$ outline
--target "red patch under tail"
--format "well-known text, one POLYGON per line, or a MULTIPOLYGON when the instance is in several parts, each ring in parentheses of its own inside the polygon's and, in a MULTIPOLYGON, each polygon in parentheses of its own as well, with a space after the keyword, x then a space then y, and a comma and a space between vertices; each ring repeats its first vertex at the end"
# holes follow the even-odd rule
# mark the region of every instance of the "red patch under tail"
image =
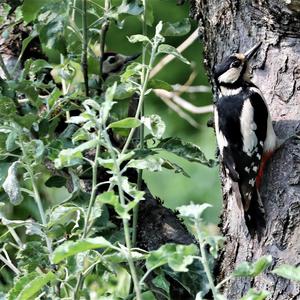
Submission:
POLYGON ((260 162, 260 166, 256 179, 256 185, 259 190, 261 184, 263 175, 267 162, 272 156, 274 152, 273 151, 269 151, 269 152, 264 153, 262 157, 261 164, 260 162))

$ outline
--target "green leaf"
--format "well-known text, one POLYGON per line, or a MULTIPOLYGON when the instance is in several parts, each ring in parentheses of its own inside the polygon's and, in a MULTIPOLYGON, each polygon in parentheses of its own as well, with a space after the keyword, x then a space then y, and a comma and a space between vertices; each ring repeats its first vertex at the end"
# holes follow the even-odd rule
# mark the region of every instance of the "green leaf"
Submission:
POLYGON ((152 281, 153 284, 157 287, 163 290, 168 294, 169 294, 170 286, 170 284, 168 280, 167 281, 164 274, 159 274, 161 275, 156 276, 152 281))
POLYGON ((78 211, 80 212, 80 209, 76 206, 71 205, 67 206, 62 205, 55 207, 51 212, 50 216, 50 220, 48 224, 48 227, 50 227, 54 225, 67 225, 70 223, 75 221, 76 220, 78 211))
POLYGON ((132 36, 128 37, 128 41, 131 43, 144 42, 151 43, 150 39, 146 36, 141 34, 136 34, 134 35, 130 35, 132 36))
POLYGON ((144 170, 146 169, 151 172, 160 171, 162 170, 162 165, 164 162, 165 161, 161 158, 153 156, 149 156, 143 159, 134 159, 130 161, 129 162, 127 165, 128 168, 134 168, 144 170))
POLYGON ((169 91, 172 91, 173 90, 172 86, 168 83, 164 81, 156 79, 151 79, 148 84, 148 88, 157 89, 161 89, 169 91))
POLYGON ((141 121, 137 119, 132 117, 129 117, 112 123, 109 126, 109 128, 135 128, 141 125, 141 121))
POLYGON ((101 248, 109 248, 113 247, 111 243, 102 237, 97 237, 93 238, 88 238, 75 241, 68 241, 62 244, 55 249, 53 253, 53 261, 54 263, 58 263, 65 259, 66 258, 72 256, 76 254, 90 250, 101 248))
POLYGON ((158 48, 158 53, 161 53, 170 54, 174 56, 180 60, 184 63, 189 65, 190 63, 186 58, 181 55, 175 47, 165 44, 161 44, 158 48))
POLYGON ((154 269, 163 265, 168 264, 171 268, 173 270, 177 272, 188 272, 187 266, 193 262, 193 256, 197 255, 199 249, 193 244, 189 245, 167 244, 162 246, 157 250, 151 251, 146 261, 146 265, 147 269, 154 269))
POLYGON ((8 170, 8 173, 6 178, 2 186, 4 190, 8 196, 10 201, 13 205, 18 205, 23 201, 23 197, 21 191, 21 189, 18 177, 18 168, 19 162, 17 161, 13 163, 12 163, 8 170))
POLYGON ((22 7, 22 11, 24 20, 28 23, 36 19, 38 13, 40 10, 45 4, 46 3, 50 1, 48 0, 24 0, 22 7))
POLYGON ((115 92, 114 99, 119 100, 127 99, 128 98, 132 97, 135 92, 137 91, 137 87, 131 82, 123 82, 119 84, 118 85, 115 92))
POLYGON ((59 154, 58 158, 56 158, 54 162, 57 169, 61 169, 61 168, 74 166, 82 163, 82 159, 83 157, 81 152, 80 151, 76 151, 73 149, 63 149, 63 150, 59 152, 59 154))
POLYGON ((269 292, 265 291, 257 291, 253 289, 249 289, 249 290, 246 295, 242 298, 240 299, 243 300, 263 300, 267 298, 269 294, 269 292))
POLYGON ((233 273, 234 276, 239 277, 254 277, 258 275, 268 268, 271 265, 272 261, 272 257, 273 256, 269 255, 267 256, 263 256, 253 263, 245 262, 242 263, 238 266, 236 268, 233 273))
POLYGON ((153 9, 151 1, 145 1, 146 9, 146 17, 145 15, 146 24, 151 27, 152 27, 154 20, 154 16, 153 9))
POLYGON ((9 118, 13 117, 16 113, 16 107, 14 102, 11 98, 3 96, 0 96, 0 108, 1 106, 0 114, 0 118, 4 118, 6 120, 9 118))
POLYGON ((51 272, 46 273, 41 275, 37 272, 33 272, 26 275, 20 278, 15 285, 13 289, 9 292, 8 299, 11 300, 24 300, 33 299, 35 294, 39 292, 45 285, 52 281, 56 279, 56 276, 51 272))
POLYGON ((191 28, 191 26, 190 22, 188 18, 186 18, 181 21, 175 22, 176 23, 171 23, 167 22, 163 24, 163 28, 161 34, 164 36, 180 36, 185 35, 190 32, 191 28))
POLYGON ((205 165, 209 167, 213 167, 216 166, 217 162, 213 160, 207 160, 207 159, 202 151, 199 146, 196 145, 188 142, 185 142, 178 138, 166 138, 159 143, 157 147, 167 151, 175 154, 192 162, 197 162, 201 164, 205 165))
POLYGON ((166 127, 165 123, 164 123, 159 115, 155 115, 155 114, 148 117, 142 117, 141 121, 150 132, 152 135, 158 139, 160 139, 163 135, 165 131, 166 127))
POLYGON ((300 267, 295 267, 290 265, 284 264, 283 264, 273 270, 272 273, 290 280, 296 281, 300 281, 300 267))
POLYGON ((180 216, 190 218, 197 220, 201 220, 203 212, 208 208, 212 207, 212 205, 206 203, 202 204, 196 204, 192 203, 188 205, 184 205, 177 208, 180 214, 180 216))
POLYGON ((50 188, 58 188, 62 187, 66 185, 66 181, 67 181, 65 177, 59 176, 51 176, 45 183, 46 186, 50 188))
POLYGON ((139 0, 123 0, 121 4, 118 8, 118 14, 123 14, 136 15, 140 15, 144 10, 143 6, 139 0))

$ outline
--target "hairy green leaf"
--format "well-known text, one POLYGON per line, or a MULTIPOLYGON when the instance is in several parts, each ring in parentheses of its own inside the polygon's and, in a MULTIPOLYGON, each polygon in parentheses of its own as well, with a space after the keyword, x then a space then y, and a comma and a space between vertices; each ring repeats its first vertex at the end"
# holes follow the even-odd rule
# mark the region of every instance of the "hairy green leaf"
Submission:
POLYGON ((203 212, 208 208, 212 207, 212 205, 206 203, 202 204, 197 204, 191 203, 191 204, 178 207, 178 210, 181 216, 184 217, 191 218, 197 220, 201 220, 203 212))
POLYGON ((273 270, 272 273, 274 273, 279 276, 283 277, 290 280, 296 281, 300 281, 300 267, 295 267, 290 265, 284 264, 281 265, 273 270))
POLYGON ((151 79, 148 84, 148 88, 157 89, 161 89, 169 91, 172 91, 173 90, 172 86, 168 83, 164 81, 156 79, 151 79))
POLYGON ((167 22, 163 24, 163 28, 161 34, 164 36, 180 36, 185 35, 190 32, 191 28, 191 26, 190 22, 188 18, 186 18, 182 20, 174 23, 171 23, 167 22))
POLYGON ((181 55, 175 47, 165 44, 163 44, 158 47, 158 53, 161 53, 170 54, 174 56, 180 60, 184 63, 189 65, 190 63, 185 57, 181 55))
POLYGON ((128 36, 128 40, 130 43, 145 42, 150 43, 150 39, 146 36, 141 34, 136 34, 134 35, 133 35, 129 37, 128 36))
POLYGON ((178 138, 166 138, 159 143, 157 147, 159 149, 160 148, 167 151, 175 154, 192 162, 197 162, 201 164, 205 165, 209 167, 213 167, 217 165, 216 161, 210 159, 210 160, 207 159, 202 151, 199 146, 196 145, 188 142, 185 142, 178 138))
POLYGON ((268 256, 263 256, 260 258, 255 262, 254 263, 244 262, 237 266, 233 273, 234 276, 239 277, 254 277, 258 275, 268 268, 271 265, 272 261, 272 256, 270 255, 266 255, 268 256))
POLYGON ((101 248, 111 248, 112 244, 108 241, 102 237, 98 237, 94 238, 88 238, 75 241, 68 241, 62 244, 55 249, 53 253, 53 261, 54 263, 58 263, 65 259, 66 258, 72 256, 76 254, 90 250, 101 248))
POLYGON ((112 123, 109 126, 109 128, 135 128, 141 125, 141 121, 137 119, 132 117, 129 117, 112 123))
POLYGON ((148 117, 142 117, 141 121, 150 132, 153 136, 159 139, 162 137, 165 131, 166 127, 165 123, 163 121, 160 116, 155 114, 148 117))

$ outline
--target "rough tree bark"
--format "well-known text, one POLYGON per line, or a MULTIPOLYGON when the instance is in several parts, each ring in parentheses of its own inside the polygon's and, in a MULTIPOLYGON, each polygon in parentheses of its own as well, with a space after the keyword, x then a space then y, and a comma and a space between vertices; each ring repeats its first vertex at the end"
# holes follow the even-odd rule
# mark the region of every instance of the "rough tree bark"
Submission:
MULTIPOLYGON (((221 61, 223 57, 235 51, 245 51, 259 41, 264 42, 256 58, 252 61, 253 71, 253 80, 263 92, 270 109, 277 135, 282 138, 290 136, 299 131, 300 121, 300 0, 223 0, 191 0, 192 15, 199 21, 199 31, 203 38, 207 69, 210 77, 213 65, 221 61)), ((250 238, 241 213, 232 194, 231 184, 228 178, 221 172, 223 188, 224 208, 221 225, 222 231, 227 241, 219 260, 217 276, 219 282, 231 273, 234 268, 242 261, 252 261, 266 254, 271 254, 273 258, 273 263, 270 269, 283 263, 299 265, 300 257, 300 143, 295 140, 289 140, 275 155, 268 165, 263 181, 261 192, 266 212, 266 230, 260 241, 250 238)), ((300 285, 266 272, 254 280, 246 278, 230 280, 224 287, 224 292, 228 299, 232 300, 239 299, 251 287, 268 290, 270 294, 269 299, 278 299, 285 300, 300 299, 300 285)))

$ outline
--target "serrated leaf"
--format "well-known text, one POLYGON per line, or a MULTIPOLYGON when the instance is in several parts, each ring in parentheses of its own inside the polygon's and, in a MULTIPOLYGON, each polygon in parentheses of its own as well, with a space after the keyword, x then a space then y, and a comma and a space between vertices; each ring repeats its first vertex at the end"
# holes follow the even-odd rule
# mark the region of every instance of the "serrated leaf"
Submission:
POLYGON ((270 255, 266 255, 268 256, 263 256, 260 258, 255 262, 254 263, 244 262, 237 266, 233 273, 234 276, 239 277, 254 277, 258 275, 271 265, 272 261, 272 256, 270 255))
POLYGON ((136 34, 134 35, 130 35, 132 36, 128 37, 128 41, 131 43, 144 42, 151 43, 149 38, 147 36, 140 34, 136 34))
POLYGON ((165 131, 166 127, 165 123, 164 123, 159 115, 155 115, 155 114, 148 117, 142 117, 141 121, 150 132, 153 136, 159 139, 162 137, 165 131))
POLYGON ((141 125, 141 121, 133 117, 129 117, 112 123, 109 126, 109 128, 135 128, 141 125))
POLYGON ((149 88, 156 89, 162 89, 164 90, 171 91, 173 90, 172 86, 168 83, 164 81, 156 79, 151 79, 149 82, 147 87, 149 88))
POLYGON ((134 168, 144 170, 146 169, 151 172, 161 171, 162 169, 162 164, 164 163, 164 159, 157 157, 153 156, 149 156, 143 159, 134 159, 130 161, 129 162, 127 165, 128 168, 134 168))
POLYGON ((6 178, 2 186, 4 190, 8 196, 10 201, 13 205, 19 205, 23 200, 23 196, 22 196, 20 184, 17 175, 19 162, 14 162, 8 169, 8 173, 6 178))
POLYGON ((199 249, 193 244, 189 245, 168 244, 161 246, 158 250, 152 251, 149 254, 146 261, 146 266, 148 270, 156 268, 165 264, 169 265, 171 269, 177 272, 188 272, 187 266, 193 262, 193 256, 197 255, 199 249))
POLYGON ((263 300, 267 298, 269 294, 269 292, 265 291, 257 291, 253 289, 249 289, 249 290, 246 295, 241 298, 241 300, 263 300))
POLYGON ((62 244, 55 249, 53 253, 53 261, 54 263, 58 263, 65 259, 66 258, 72 256, 76 254, 90 250, 101 248, 110 248, 114 246, 108 241, 102 237, 96 237, 94 238, 88 238, 75 241, 68 241, 62 244))
POLYGON ((295 267, 290 265, 284 264, 283 264, 273 270, 272 273, 290 280, 296 281, 300 281, 300 267, 295 267))
POLYGON ((199 146, 196 145, 188 142, 185 142, 178 138, 167 138, 163 140, 157 145, 158 150, 160 148, 167 151, 175 154, 192 162, 196 162, 200 163, 209 167, 213 167, 216 166, 217 162, 213 160, 207 160, 207 159, 202 151, 199 146))
POLYGON ((162 53, 169 54, 174 56, 180 60, 184 63, 189 65, 190 63, 185 57, 180 54, 176 48, 170 45, 165 44, 161 44, 158 48, 158 53, 162 53))
POLYGON ((197 220, 201 220, 203 212, 208 208, 212 207, 212 205, 206 203, 202 204, 196 204, 192 203, 188 205, 184 205, 177 208, 180 214, 180 216, 190 218, 197 220))
POLYGON ((188 18, 186 18, 182 20, 174 23, 171 23, 167 22, 163 24, 163 26, 161 34, 164 36, 180 36, 185 35, 190 32, 191 28, 191 26, 190 22, 188 18))
POLYGON ((9 292, 8 299, 11 300, 24 300, 33 299, 33 296, 37 293, 47 284, 52 281, 56 279, 56 277, 51 271, 46 274, 39 275, 41 274, 37 273, 38 272, 34 272, 24 276, 19 279, 13 289, 9 292))

